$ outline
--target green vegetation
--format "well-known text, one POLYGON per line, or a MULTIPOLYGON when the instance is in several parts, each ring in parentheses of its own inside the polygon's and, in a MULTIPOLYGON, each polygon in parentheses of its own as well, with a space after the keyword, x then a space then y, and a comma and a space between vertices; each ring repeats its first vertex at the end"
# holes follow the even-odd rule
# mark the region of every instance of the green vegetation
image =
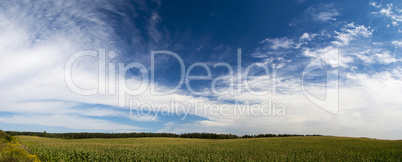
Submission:
POLYGON ((1 130, 0 131, 0 143, 2 144, 7 142, 7 140, 11 137, 9 136, 4 132, 1 130))
POLYGON ((40 161, 37 157, 36 155, 32 155, 27 152, 24 148, 22 144, 13 137, 0 130, 0 161, 6 161, 10 162, 15 161, 28 161, 28 162, 32 161, 37 162, 35 161, 40 161))
POLYGON ((103 139, 99 138, 87 139, 69 139, 48 138, 29 136, 16 136, 16 138, 29 148, 31 152, 37 155, 40 160, 47 161, 153 161, 157 160, 164 161, 247 161, 402 161, 402 141, 393 141, 353 138, 331 137, 312 136, 306 137, 291 137, 283 138, 273 137, 269 138, 215 139, 164 138, 123 138, 103 139))

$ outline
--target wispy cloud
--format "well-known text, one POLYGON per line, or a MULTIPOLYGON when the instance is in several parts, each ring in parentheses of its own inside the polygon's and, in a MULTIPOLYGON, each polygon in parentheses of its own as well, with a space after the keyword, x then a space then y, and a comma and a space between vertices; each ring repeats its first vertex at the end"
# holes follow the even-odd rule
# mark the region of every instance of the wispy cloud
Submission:
MULTIPOLYGON (((0 68, 2 72, 0 76, 1 89, 0 96, 0 103, 5 106, 1 108, 1 112, 9 112, 22 114, 2 118, 2 123, 19 124, 32 124, 52 126, 58 126, 77 129, 138 129, 139 127, 124 125, 108 120, 91 119, 93 117, 124 116, 122 112, 108 108, 86 107, 77 108, 75 104, 62 101, 73 101, 73 103, 87 103, 112 105, 113 97, 93 97, 87 98, 74 94, 66 87, 64 79, 64 65, 69 56, 82 49, 115 49, 110 42, 116 38, 112 25, 107 22, 104 12, 120 15, 117 4, 98 1, 88 1, 84 2, 74 1, 59 1, 55 2, 39 1, 14 1, 1 2, 0 21, 0 43, 0 54, 2 58, 0 62, 0 68), (49 100, 60 100, 60 102, 48 101, 49 100), (26 115, 28 113, 33 115, 26 115)), ((75 80, 81 85, 88 87, 97 86, 97 68, 97 59, 84 59, 75 65, 73 71, 77 72, 75 80)))
POLYGON ((402 47, 402 41, 392 41, 392 44, 396 46, 397 47, 402 47))
POLYGON ((377 11, 371 13, 376 14, 382 15, 387 17, 392 20, 391 24, 388 24, 387 27, 393 26, 397 26, 400 24, 398 23, 402 21, 402 9, 398 6, 391 3, 386 4, 386 7, 381 4, 379 4, 376 2, 372 2, 369 4, 377 9, 377 11))
POLYGON ((364 25, 360 25, 356 26, 354 23, 350 23, 346 25, 342 28, 340 32, 336 31, 334 32, 338 35, 334 37, 338 40, 333 42, 333 43, 339 46, 343 46, 348 45, 350 41, 355 39, 355 38, 360 36, 362 37, 366 37, 366 38, 372 35, 373 29, 370 29, 370 25, 369 27, 365 27, 364 25))
POLYGON ((276 50, 281 48, 285 49, 292 48, 299 48, 299 46, 294 44, 293 40, 285 37, 283 38, 274 38, 272 39, 268 38, 262 41, 262 43, 266 43, 271 46, 270 47, 270 48, 276 50))
POLYGON ((368 50, 356 53, 354 54, 365 63, 373 63, 388 64, 393 63, 399 61, 399 59, 395 58, 396 57, 392 55, 390 51, 381 49, 368 49, 368 50))
POLYGON ((387 4, 387 8, 382 8, 379 12, 379 13, 384 15, 390 18, 395 21, 399 22, 402 21, 402 16, 401 12, 402 10, 397 7, 393 7, 395 6, 391 3, 389 4, 387 4), (396 14, 395 12, 396 10, 396 14))
POLYGON ((308 9, 309 13, 312 15, 314 20, 322 22, 335 21, 337 16, 341 15, 340 14, 337 9, 335 9, 334 5, 330 3, 331 4, 320 4, 316 6, 313 6, 308 9))

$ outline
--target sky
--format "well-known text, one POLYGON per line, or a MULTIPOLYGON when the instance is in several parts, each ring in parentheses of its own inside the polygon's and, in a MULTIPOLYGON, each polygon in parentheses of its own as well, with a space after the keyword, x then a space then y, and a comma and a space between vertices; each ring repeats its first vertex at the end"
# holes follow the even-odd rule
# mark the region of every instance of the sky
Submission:
POLYGON ((239 135, 267 133, 282 134, 315 134, 386 139, 402 139, 402 70, 400 53, 402 45, 402 1, 335 1, 301 0, 277 1, 206 1, 163 0, 71 1, 63 0, 51 2, 22 0, 18 1, 0 1, 0 129, 14 131, 81 132, 154 132, 187 133, 191 132, 230 133, 239 135))

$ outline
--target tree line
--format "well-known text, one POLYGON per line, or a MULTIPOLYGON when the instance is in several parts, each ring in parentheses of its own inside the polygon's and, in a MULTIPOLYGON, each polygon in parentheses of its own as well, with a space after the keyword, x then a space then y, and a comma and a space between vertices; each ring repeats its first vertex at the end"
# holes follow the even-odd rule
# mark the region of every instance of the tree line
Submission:
POLYGON ((285 137, 308 136, 322 136, 317 134, 310 135, 288 134, 266 134, 250 135, 246 135, 240 136, 232 134, 227 134, 205 133, 186 133, 182 134, 168 133, 158 133, 144 132, 122 133, 91 133, 87 132, 73 133, 47 133, 46 131, 42 132, 28 132, 8 131, 4 131, 9 135, 14 136, 19 135, 32 136, 47 137, 51 138, 74 139, 98 138, 128 138, 151 137, 162 137, 185 138, 190 138, 213 139, 227 139, 246 138, 250 138, 273 137, 285 137))

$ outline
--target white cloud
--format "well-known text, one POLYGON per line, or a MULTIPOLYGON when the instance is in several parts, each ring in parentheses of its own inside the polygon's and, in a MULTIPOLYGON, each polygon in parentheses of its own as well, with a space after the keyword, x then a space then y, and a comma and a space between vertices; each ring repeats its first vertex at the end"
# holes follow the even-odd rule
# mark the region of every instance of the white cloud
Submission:
POLYGON ((376 3, 378 2, 370 2, 370 5, 377 8, 380 8, 382 6, 379 4, 376 3))
POLYGON ((402 41, 392 41, 392 44, 396 46, 397 47, 402 47, 402 41))
POLYGON ((354 53, 354 55, 364 62, 367 63, 375 63, 388 64, 393 63, 399 61, 399 59, 395 58, 391 53, 390 51, 381 49, 370 49, 360 52, 354 53))
POLYGON ((316 43, 317 40, 324 40, 329 38, 332 37, 329 33, 325 31, 321 31, 320 33, 303 33, 299 38, 297 46, 300 47, 303 45, 307 45, 316 43))
POLYGON ((132 115, 128 117, 130 118, 129 119, 133 120, 134 121, 148 122, 153 121, 158 121, 158 120, 157 116, 149 115, 132 115))
POLYGON ((296 48, 296 46, 294 44, 293 40, 285 37, 283 38, 276 38, 272 39, 268 38, 262 41, 262 43, 266 43, 270 44, 270 48, 276 50, 281 48, 286 49, 292 48, 296 48))
POLYGON ((154 42, 155 41, 156 43, 160 43, 159 42, 162 38, 161 34, 157 28, 158 23, 162 20, 161 19, 158 13, 158 12, 153 11, 155 12, 152 12, 152 15, 148 22, 148 26, 147 31, 148 29, 148 34, 150 35, 154 42))
POLYGON ((314 20, 322 22, 327 22, 336 20, 335 16, 336 17, 340 15, 340 13, 335 8, 333 4, 319 4, 321 5, 310 7, 308 10, 313 17, 314 20))
POLYGON ((377 61, 381 62, 379 63, 388 64, 393 63, 398 61, 395 57, 391 55, 389 51, 385 51, 387 52, 381 53, 376 54, 377 61))
MULTIPOLYGON (((400 22, 402 21, 402 12, 401 12, 402 10, 397 7, 393 7, 395 6, 391 3, 389 3, 388 5, 387 3, 387 8, 383 8, 378 12, 381 13, 383 15, 384 15, 392 19, 393 21, 400 22)), ((379 8, 378 6, 377 8, 379 8)))
POLYGON ((346 55, 343 51, 339 51, 339 49, 333 46, 328 46, 324 48, 314 49, 312 50, 308 48, 305 48, 303 52, 303 55, 310 57, 316 58, 318 57, 322 57, 322 58, 325 62, 333 67, 348 67, 348 64, 354 62, 353 58, 349 56, 346 55))
POLYGON ((387 24, 386 26, 388 27, 394 26, 394 27, 399 25, 399 23, 397 23, 402 21, 402 9, 399 8, 392 3, 387 4, 386 7, 383 8, 381 4, 377 4, 376 2, 372 2, 371 5, 380 10, 375 12, 371 12, 374 14, 380 14, 389 18, 392 20, 391 24, 387 24))
POLYGON ((335 17, 339 15, 339 13, 335 11, 331 12, 323 12, 316 14, 318 15, 314 15, 315 17, 315 19, 325 22, 325 21, 336 20, 336 18, 335 17))
MULTIPOLYGON (((113 28, 106 22, 101 11, 109 11, 116 14, 121 15, 111 3, 96 1, 79 2, 75 1, 59 1, 55 2, 37 1, 33 3, 25 1, 2 2, 2 9, 0 13, 0 54, 1 58, 0 63, 0 85, 1 111, 22 114, 9 117, 3 117, 0 122, 14 124, 33 124, 51 126, 57 126, 78 129, 102 129, 106 130, 121 129, 138 129, 139 127, 124 125, 107 120, 91 119, 95 116, 102 117, 115 116, 128 117, 128 113, 115 109, 109 108, 87 107, 77 108, 75 103, 103 104, 112 106, 117 97, 103 96, 82 96, 72 93, 66 86, 64 79, 64 66, 67 59, 74 53, 83 49, 113 49, 110 40, 114 37, 113 28), (44 14, 32 14, 34 13, 46 13, 44 14)), ((83 59, 73 67, 74 79, 80 86, 89 87, 97 87, 97 59, 83 59)))
POLYGON ((310 41, 316 37, 317 36, 319 35, 317 34, 313 34, 305 33, 298 39, 301 41, 310 41))
POLYGON ((369 27, 365 27, 364 25, 356 26, 354 23, 350 23, 346 25, 340 30, 342 31, 335 31, 336 34, 338 34, 334 37, 338 40, 337 41, 333 41, 333 43, 339 46, 345 46, 349 45, 349 42, 357 38, 358 37, 366 37, 366 38, 372 35, 373 30, 369 27))

